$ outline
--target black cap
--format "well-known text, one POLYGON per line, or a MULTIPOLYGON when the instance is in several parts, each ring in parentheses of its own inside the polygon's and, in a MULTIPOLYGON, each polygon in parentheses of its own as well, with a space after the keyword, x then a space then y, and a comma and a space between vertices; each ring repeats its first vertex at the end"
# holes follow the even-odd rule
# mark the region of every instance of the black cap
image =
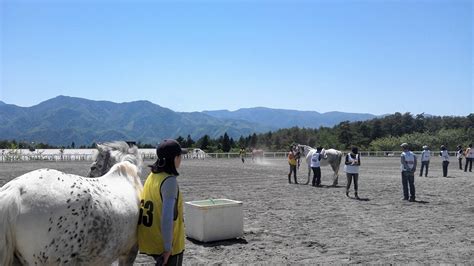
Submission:
POLYGON ((187 154, 189 150, 185 149, 182 149, 179 143, 176 141, 172 139, 164 139, 159 145, 156 150, 158 158, 172 158, 182 154, 187 154))

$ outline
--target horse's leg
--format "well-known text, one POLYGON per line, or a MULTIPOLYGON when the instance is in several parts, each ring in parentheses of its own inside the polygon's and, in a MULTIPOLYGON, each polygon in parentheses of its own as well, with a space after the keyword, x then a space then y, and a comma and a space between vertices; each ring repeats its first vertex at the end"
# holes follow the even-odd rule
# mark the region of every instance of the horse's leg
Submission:
POLYGON ((132 266, 138 254, 138 244, 136 244, 125 254, 120 256, 119 259, 119 266, 132 266))
POLYGON ((343 157, 338 157, 335 162, 331 163, 331 167, 332 167, 334 173, 333 180, 333 186, 337 186, 338 184, 338 173, 340 168, 341 158, 343 157))
POLYGON ((308 184, 310 179, 311 172, 311 168, 312 167, 308 166, 308 172, 307 179, 305 183, 306 184, 308 184))

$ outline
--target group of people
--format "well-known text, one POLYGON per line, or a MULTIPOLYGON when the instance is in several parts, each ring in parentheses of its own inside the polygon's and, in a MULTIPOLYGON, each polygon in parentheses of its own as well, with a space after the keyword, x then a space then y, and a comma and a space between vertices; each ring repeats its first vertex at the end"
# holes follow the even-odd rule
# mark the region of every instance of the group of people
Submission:
MULTIPOLYGON (((403 194, 403 200, 414 202, 416 198, 414 178, 417 166, 417 157, 410 149, 408 143, 401 143, 402 150, 401 157, 401 170, 403 194)), ((360 160, 359 152, 357 147, 353 147, 350 152, 345 156, 344 169, 347 178, 346 189, 346 195, 348 198, 352 182, 354 185, 354 195, 356 199, 360 199, 358 195, 358 183, 360 160)), ((466 160, 464 167, 465 173, 469 169, 472 173, 472 163, 474 159, 474 150, 471 143, 464 151, 460 145, 458 145, 456 155, 459 161, 459 168, 463 171, 462 160, 465 156, 466 160)), ((323 147, 317 147, 316 152, 313 153, 311 160, 311 168, 313 172, 313 176, 312 185, 316 187, 321 187, 321 178, 320 161, 322 157, 321 152, 323 147)), ((295 146, 291 146, 288 156, 288 162, 290 166, 290 171, 288 175, 288 182, 291 183, 291 175, 293 174, 295 183, 298 184, 297 179, 296 172, 299 156, 299 151, 295 150, 295 146)), ((421 165, 419 175, 427 177, 431 156, 431 152, 426 144, 421 154, 421 165)), ((449 153, 445 145, 441 145, 439 155, 442 161, 443 177, 448 177, 449 153)))
MULTIPOLYGON (((359 173, 360 159, 359 152, 357 147, 352 147, 351 152, 346 155, 345 160, 344 170, 346 173, 347 180, 346 187, 346 196, 349 197, 349 191, 353 182, 354 185, 354 195, 356 199, 360 199, 358 195, 358 179, 359 173)), ((311 156, 310 166, 312 170, 313 174, 312 182, 312 186, 317 187, 321 187, 321 160, 324 156, 322 146, 318 146, 315 151, 311 156)), ((297 150, 295 145, 291 145, 289 150, 288 157, 288 162, 290 167, 290 171, 288 174, 288 181, 291 185, 291 176, 293 175, 295 184, 298 184, 297 179, 297 170, 299 163, 300 153, 301 152, 297 150)))

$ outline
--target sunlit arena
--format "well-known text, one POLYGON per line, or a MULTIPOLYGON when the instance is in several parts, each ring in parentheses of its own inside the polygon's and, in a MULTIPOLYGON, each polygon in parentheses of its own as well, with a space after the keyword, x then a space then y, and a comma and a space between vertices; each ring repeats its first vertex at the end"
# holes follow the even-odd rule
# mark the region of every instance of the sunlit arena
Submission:
POLYGON ((392 1, 356 0, 261 0, 99 1, 0 0, 0 266, 263 265, 310 265, 423 264, 474 265, 474 164, 473 0, 392 1))
MULTIPOLYGON (((474 177, 472 173, 459 170, 452 166, 448 178, 442 178, 441 160, 433 157, 429 177, 416 177, 417 202, 402 201, 402 191, 400 182, 399 157, 361 157, 359 188, 360 200, 355 200, 351 191, 350 198, 345 197, 345 177, 341 168, 338 187, 332 187, 332 170, 327 166, 322 168, 322 187, 289 184, 287 178, 288 164, 285 158, 269 158, 252 162, 250 156, 243 164, 239 158, 203 159, 184 159, 178 180, 186 201, 226 198, 243 202, 244 233, 240 238, 204 243, 186 238, 185 264, 239 264, 262 263, 266 264, 291 263, 311 264, 322 263, 449 263, 474 264, 474 232, 471 227, 474 216, 474 177)), ((84 176, 89 172, 91 161, 30 161, 26 162, 2 163, 0 169, 0 185, 27 172, 40 168, 48 168, 84 176)), ((139 254, 133 265, 153 265, 153 259, 139 254)), ((297 172, 300 181, 308 174, 304 161, 297 172)), ((145 167, 141 173, 142 182, 150 171, 145 167)), ((150 164, 154 161, 148 160, 143 165, 150 164)))

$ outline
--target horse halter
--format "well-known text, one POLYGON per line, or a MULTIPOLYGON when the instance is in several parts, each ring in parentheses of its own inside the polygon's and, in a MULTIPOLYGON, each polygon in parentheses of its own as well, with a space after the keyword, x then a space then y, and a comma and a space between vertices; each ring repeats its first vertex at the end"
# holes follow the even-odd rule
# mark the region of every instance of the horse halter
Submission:
POLYGON ((110 151, 107 151, 105 155, 104 164, 101 170, 101 175, 103 175, 108 172, 108 170, 112 167, 110 166, 109 168, 110 162, 110 151))

